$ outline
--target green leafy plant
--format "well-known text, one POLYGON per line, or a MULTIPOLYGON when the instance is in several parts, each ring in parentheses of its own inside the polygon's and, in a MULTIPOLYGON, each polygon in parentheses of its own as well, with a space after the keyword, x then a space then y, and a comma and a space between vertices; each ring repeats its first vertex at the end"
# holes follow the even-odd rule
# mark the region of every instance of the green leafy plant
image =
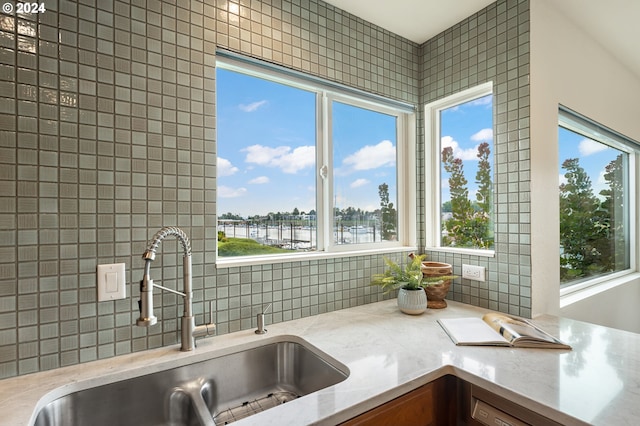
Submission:
POLYGON ((404 268, 386 257, 383 258, 388 268, 383 274, 373 274, 371 285, 379 286, 383 288, 385 295, 400 288, 408 290, 415 290, 423 288, 430 285, 435 285, 447 280, 457 278, 453 275, 434 277, 424 277, 421 267, 426 255, 414 255, 404 268))

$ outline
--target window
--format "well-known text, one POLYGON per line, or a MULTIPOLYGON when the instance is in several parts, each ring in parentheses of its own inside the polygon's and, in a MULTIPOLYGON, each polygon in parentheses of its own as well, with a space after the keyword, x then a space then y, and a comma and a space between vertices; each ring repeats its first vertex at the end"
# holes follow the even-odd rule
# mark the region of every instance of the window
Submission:
POLYGON ((493 105, 492 84, 488 83, 451 96, 426 106, 426 133, 431 142, 427 151, 427 163, 434 166, 428 169, 427 184, 431 181, 430 190, 427 194, 427 246, 459 250, 484 250, 490 253, 494 246, 493 177, 493 105))
POLYGON ((336 101, 331 103, 334 183, 333 188, 333 244, 345 244, 370 243, 397 240, 398 221, 397 216, 397 158, 396 151, 397 117, 380 112, 336 101))
POLYGON ((405 246, 411 243, 411 201, 412 185, 415 167, 412 158, 407 155, 414 147, 409 130, 412 113, 406 106, 276 67, 220 54, 216 72, 217 88, 217 197, 219 258, 273 255, 289 256, 312 252, 332 252, 405 246))
POLYGON ((634 142, 562 106, 559 113, 559 154, 560 180, 559 184, 560 210, 560 281, 564 287, 627 270, 631 267, 631 217, 634 213, 631 207, 632 173, 634 169, 634 142))

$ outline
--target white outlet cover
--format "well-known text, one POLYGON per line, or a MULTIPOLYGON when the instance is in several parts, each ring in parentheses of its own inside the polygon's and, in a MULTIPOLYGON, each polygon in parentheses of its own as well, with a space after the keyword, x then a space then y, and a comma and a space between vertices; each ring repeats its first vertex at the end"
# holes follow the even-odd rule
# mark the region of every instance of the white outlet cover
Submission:
POLYGON ((116 264, 106 264, 97 266, 97 275, 98 301, 105 301, 122 299, 126 299, 126 282, 125 277, 126 271, 124 263, 120 263, 116 264))
POLYGON ((474 265, 462 264, 462 278, 483 282, 485 281, 485 267, 474 265))

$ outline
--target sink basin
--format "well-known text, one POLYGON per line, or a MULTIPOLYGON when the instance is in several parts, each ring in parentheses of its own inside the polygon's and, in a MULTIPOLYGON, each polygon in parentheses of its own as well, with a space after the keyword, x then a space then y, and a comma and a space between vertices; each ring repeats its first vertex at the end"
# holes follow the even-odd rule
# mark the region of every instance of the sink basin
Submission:
POLYGON ((281 336, 261 343, 257 346, 207 360, 134 378, 107 384, 68 394, 49 403, 40 410, 35 421, 34 426, 117 425, 153 426, 162 425, 219 425, 226 424, 336 384, 346 379, 348 375, 348 369, 332 358, 300 338, 288 336, 281 336))

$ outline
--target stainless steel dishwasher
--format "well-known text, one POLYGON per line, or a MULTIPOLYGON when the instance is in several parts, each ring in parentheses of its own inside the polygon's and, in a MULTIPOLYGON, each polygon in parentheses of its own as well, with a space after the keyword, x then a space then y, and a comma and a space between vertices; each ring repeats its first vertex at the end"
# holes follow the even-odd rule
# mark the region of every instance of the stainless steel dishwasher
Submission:
POLYGON ((460 379, 459 396, 459 413, 462 417, 459 424, 474 426, 562 426, 562 425, 529 409, 490 392, 482 388, 464 381, 460 379))

